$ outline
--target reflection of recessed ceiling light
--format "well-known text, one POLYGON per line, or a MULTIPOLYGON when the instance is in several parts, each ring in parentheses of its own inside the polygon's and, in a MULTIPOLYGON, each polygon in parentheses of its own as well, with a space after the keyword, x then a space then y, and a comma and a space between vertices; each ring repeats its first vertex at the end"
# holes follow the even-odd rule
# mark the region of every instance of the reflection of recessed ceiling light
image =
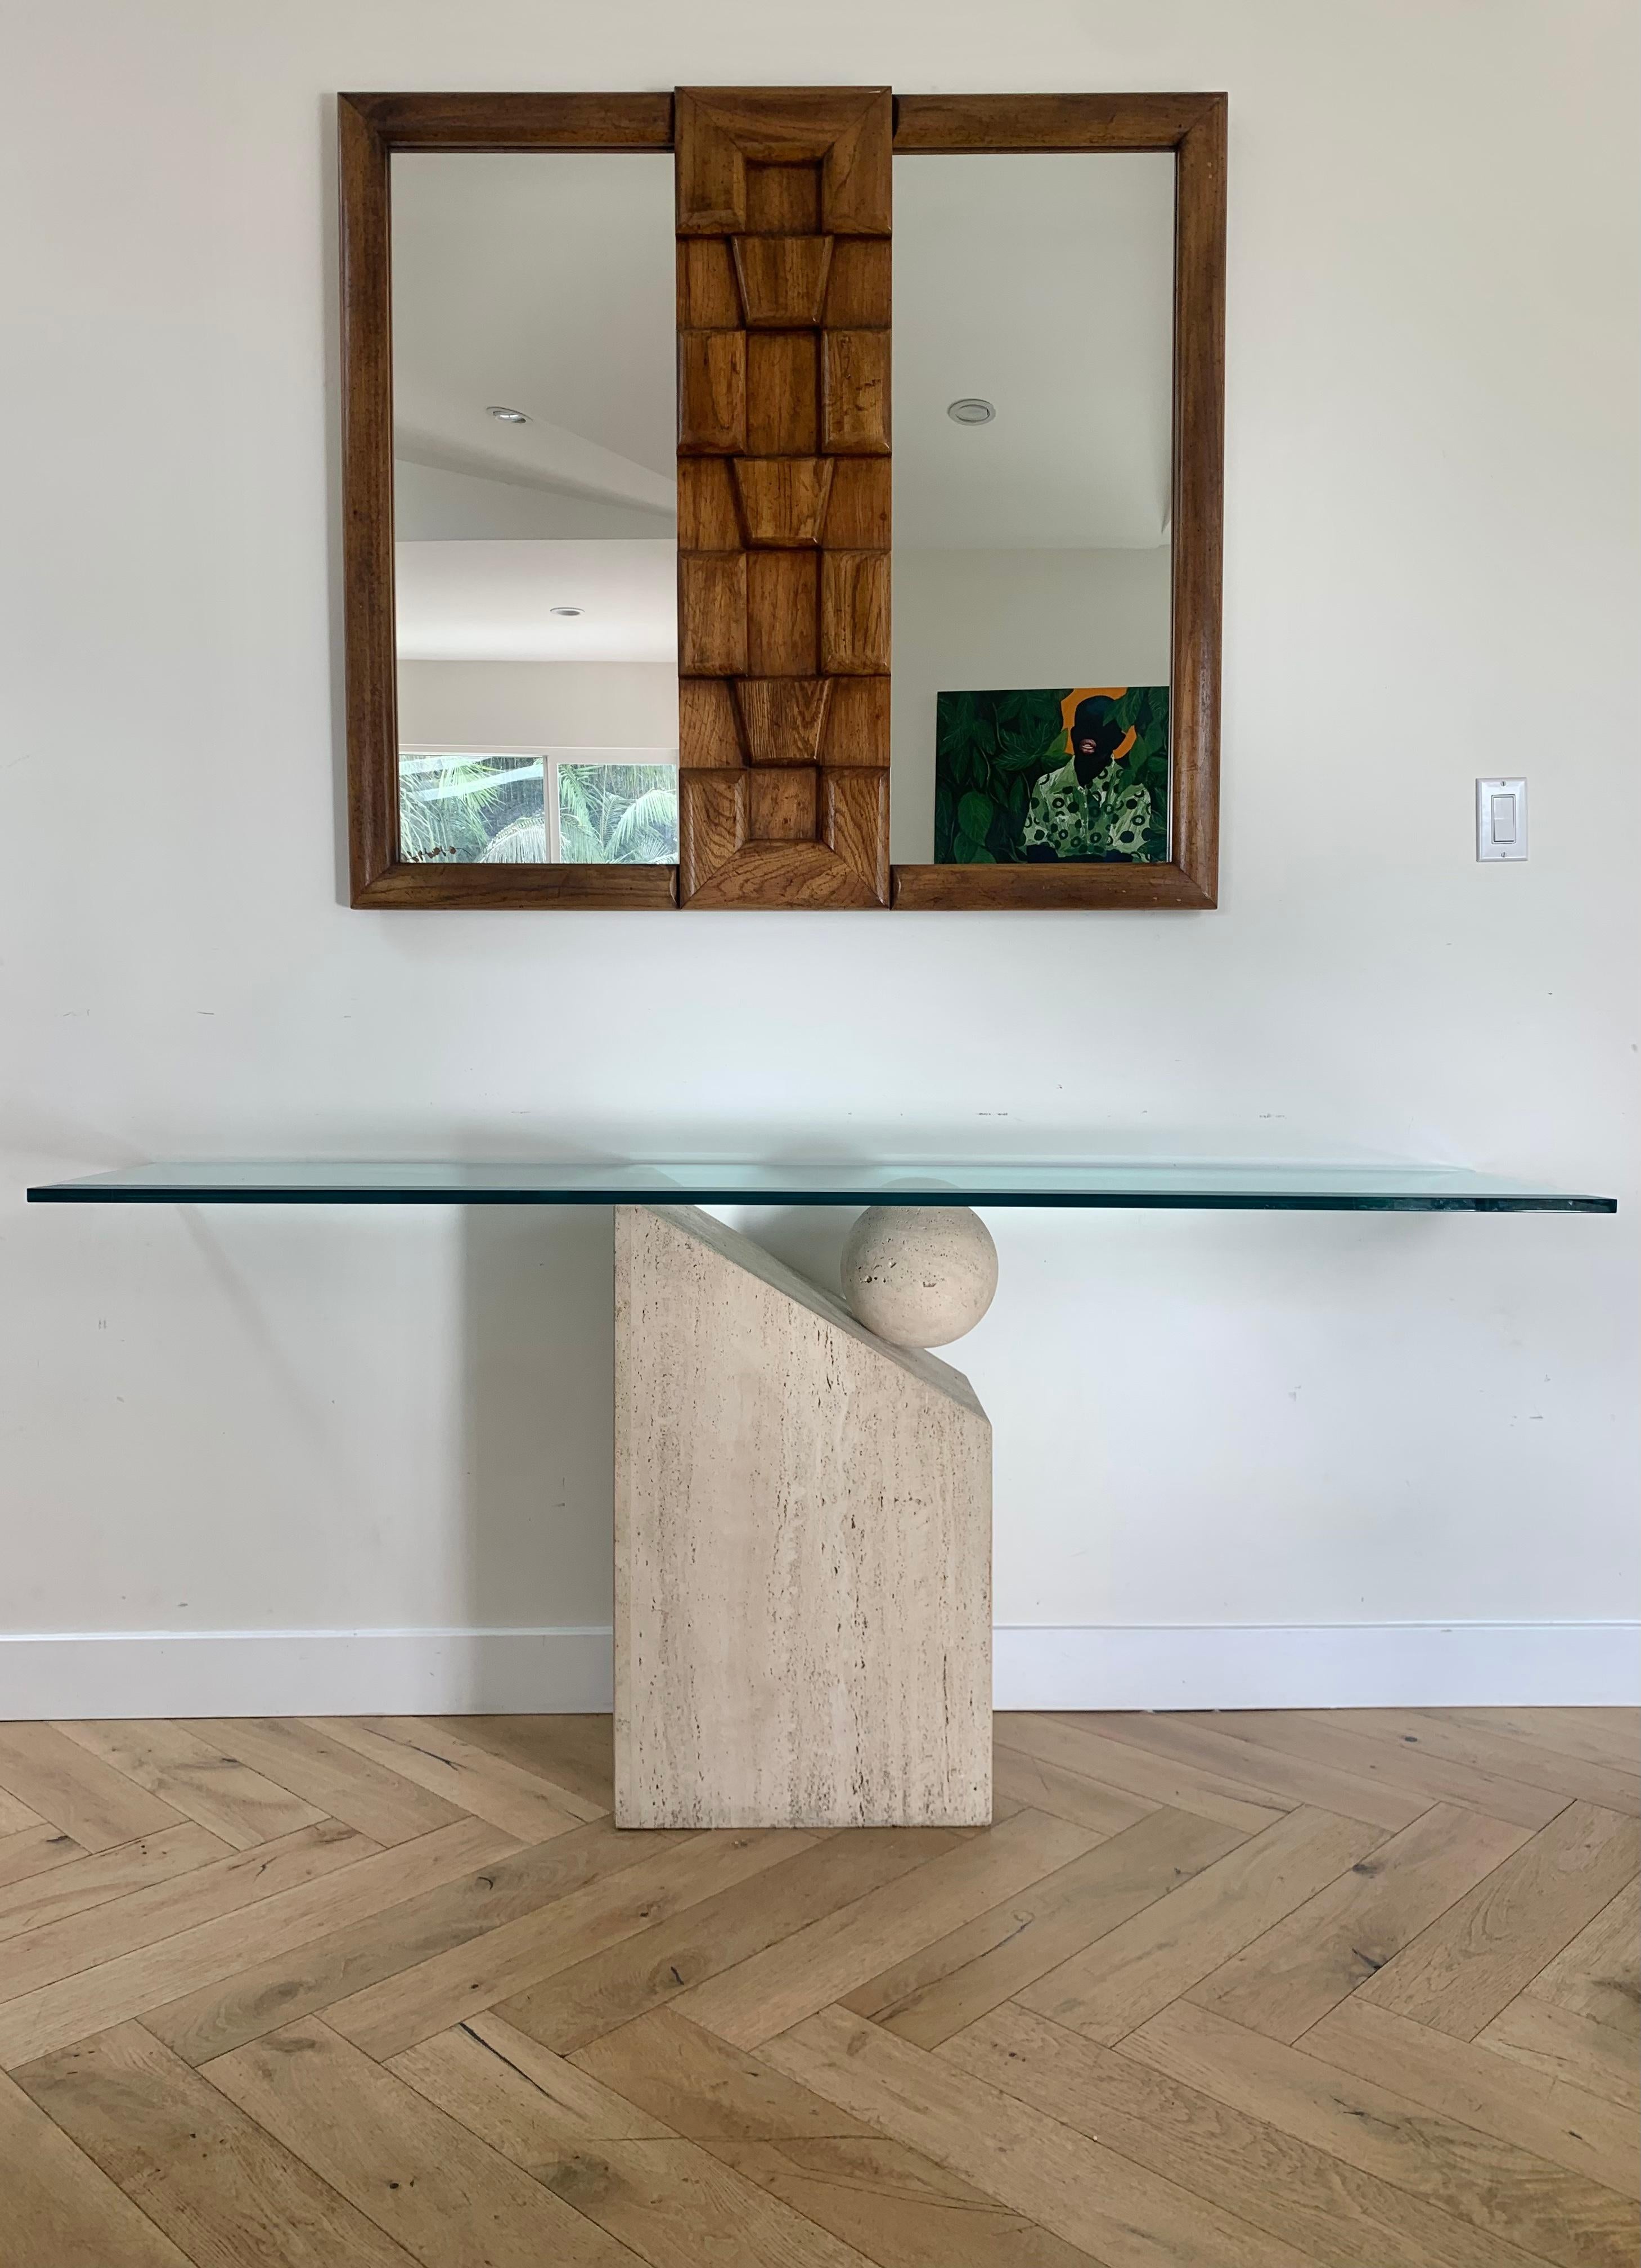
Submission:
POLYGON ((529 422, 527 416, 517 409, 501 405, 489 405, 487 413, 497 420, 506 423, 521 425, 529 422))
POLYGON ((947 409, 947 416, 960 424, 975 425, 991 422, 996 415, 995 405, 989 401, 977 397, 961 397, 951 402, 947 409))
POLYGON ((563 617, 579 617, 583 613, 583 609, 577 606, 553 606, 548 610, 552 615, 563 617))

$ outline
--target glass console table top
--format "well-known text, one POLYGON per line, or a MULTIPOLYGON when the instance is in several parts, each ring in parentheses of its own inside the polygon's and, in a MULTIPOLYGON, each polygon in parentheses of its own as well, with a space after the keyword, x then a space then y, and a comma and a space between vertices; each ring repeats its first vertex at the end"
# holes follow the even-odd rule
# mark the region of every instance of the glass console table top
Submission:
POLYGON ((1615 1212, 1614 1197, 1568 1193, 1459 1168, 1304 1163, 1229 1163, 1174 1161, 946 1160, 868 1164, 853 1161, 710 1161, 517 1163, 306 1161, 158 1163, 29 1188, 30 1202, 73 1203, 530 1204, 649 1203, 792 1204, 942 1204, 991 1207, 1215 1209, 1323 1211, 1615 1212))

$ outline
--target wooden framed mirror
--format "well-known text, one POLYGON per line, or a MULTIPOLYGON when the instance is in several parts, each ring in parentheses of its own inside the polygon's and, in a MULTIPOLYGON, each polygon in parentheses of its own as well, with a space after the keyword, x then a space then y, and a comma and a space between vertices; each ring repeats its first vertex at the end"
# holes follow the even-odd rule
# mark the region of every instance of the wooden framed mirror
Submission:
POLYGON ((368 907, 672 909, 676 903, 675 828, 659 858, 597 857, 641 804, 647 777, 676 768, 675 514, 673 420, 673 98, 667 94, 357 95, 339 99, 347 731, 352 903, 368 907), (587 821, 577 858, 559 858, 567 817, 587 821))
POLYGON ((675 94, 349 95, 339 98, 349 796, 352 902, 374 907, 1211 908, 1217 888, 1225 104, 1221 95, 917 96, 859 88, 681 89, 675 94), (890 340, 898 328, 901 448, 892 455, 890 340), (905 232, 890 268, 896 195, 905 232))

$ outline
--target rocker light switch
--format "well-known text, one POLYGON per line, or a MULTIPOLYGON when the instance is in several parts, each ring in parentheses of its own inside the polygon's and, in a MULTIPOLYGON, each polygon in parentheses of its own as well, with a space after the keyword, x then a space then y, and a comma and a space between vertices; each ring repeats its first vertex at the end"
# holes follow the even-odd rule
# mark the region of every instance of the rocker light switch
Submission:
POLYGON ((1520 860, 1527 857, 1526 779, 1491 778, 1476 780, 1477 859, 1483 861, 1520 860))

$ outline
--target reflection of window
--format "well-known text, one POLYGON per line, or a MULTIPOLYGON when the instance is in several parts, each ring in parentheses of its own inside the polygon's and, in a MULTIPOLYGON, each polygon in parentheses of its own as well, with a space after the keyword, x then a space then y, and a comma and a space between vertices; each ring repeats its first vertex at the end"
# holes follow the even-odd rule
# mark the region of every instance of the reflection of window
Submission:
POLYGON ((408 861, 449 863, 674 863, 678 856, 678 780, 676 752, 669 749, 557 749, 498 752, 402 748, 400 755, 400 855, 408 861))
POLYGON ((541 864, 548 857, 543 833, 543 758, 540 754, 485 755, 473 752, 400 751, 400 854, 405 860, 476 863, 497 858, 526 856, 541 864), (536 848, 526 852, 499 850, 497 844, 526 836, 534 828, 536 848))

